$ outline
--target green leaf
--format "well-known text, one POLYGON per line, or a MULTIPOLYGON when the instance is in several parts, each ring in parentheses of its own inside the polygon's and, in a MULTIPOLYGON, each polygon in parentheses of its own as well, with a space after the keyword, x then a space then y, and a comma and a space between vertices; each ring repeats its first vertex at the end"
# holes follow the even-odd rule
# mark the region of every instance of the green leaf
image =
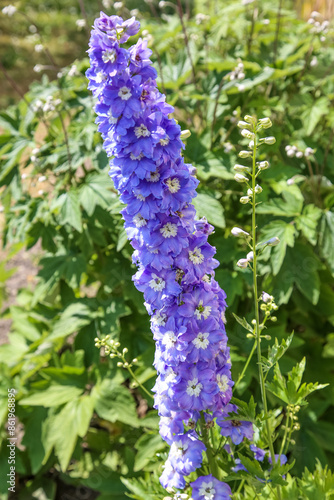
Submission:
POLYGON ((327 342, 324 347, 322 356, 326 358, 333 357, 334 357, 334 333, 331 333, 327 335, 326 340, 327 342))
POLYGON ((314 102, 312 106, 308 106, 302 114, 301 117, 305 131, 306 135, 309 136, 312 134, 315 128, 323 115, 325 115, 329 110, 330 102, 328 98, 324 96, 322 96, 314 102))
POLYGON ((145 434, 138 439, 137 443, 136 441, 135 447, 138 451, 136 455, 135 460, 134 471, 137 472, 141 470, 153 459, 154 459, 157 452, 166 448, 166 443, 164 442, 159 434, 151 435, 153 434, 145 434))
POLYGON ((278 216, 291 217, 299 216, 302 210, 303 202, 299 197, 297 197, 292 193, 288 191, 283 191, 282 194, 283 198, 275 198, 267 202, 262 203, 257 206, 257 212, 263 214, 269 214, 278 216))
POLYGON ((295 239, 297 232, 293 224, 287 223, 281 220, 275 220, 264 226, 261 232, 262 238, 266 241, 276 236, 280 239, 280 243, 276 246, 272 248, 271 255, 271 259, 273 270, 274 277, 280 270, 284 260, 286 253, 286 247, 288 246, 293 247, 295 239))
POLYGON ((262 358, 262 362, 265 372, 269 371, 286 352, 290 346, 293 338, 293 332, 287 339, 283 339, 280 345, 276 337, 274 345, 268 347, 268 358, 262 358))
POLYGON ((60 207, 60 222, 63 226, 66 223, 70 224, 76 230, 81 233, 82 231, 82 223, 80 206, 79 199, 77 192, 72 190, 62 194, 56 201, 52 208, 60 207))
POLYGON ((58 385, 54 384, 49 386, 46 390, 33 393, 29 396, 22 398, 19 402, 20 405, 33 406, 41 406, 46 407, 59 406, 76 398, 83 392, 83 389, 74 386, 66 385, 58 385))
POLYGON ((326 260, 330 268, 333 275, 334 275, 334 212, 330 211, 325 211, 322 217, 320 222, 319 235, 319 247, 321 254, 326 260))
POLYGON ((265 474, 261 467, 259 461, 255 460, 253 460, 245 456, 240 453, 238 453, 238 457, 240 460, 242 464, 252 476, 262 479, 265 479, 265 474))
POLYGON ((296 225, 298 229, 302 231, 303 234, 308 240, 312 245, 316 245, 317 241, 317 230, 318 222, 322 214, 322 210, 312 204, 311 204, 304 207, 302 214, 296 218, 296 225))
POLYGON ((79 302, 74 303, 69 305, 60 315, 59 319, 55 323, 51 332, 48 338, 49 339, 53 340, 65 337, 77 331, 92 322, 96 315, 88 306, 83 303, 79 302))
POLYGON ((237 322, 244 328, 250 332, 251 333, 253 333, 254 329, 247 321, 245 318, 241 318, 234 313, 232 313, 237 322))
POLYGON ((139 425, 135 402, 131 394, 128 389, 121 385, 117 385, 113 380, 106 378, 101 383, 95 386, 92 392, 92 396, 95 402, 95 410, 100 417, 111 422, 119 421, 132 426, 133 427, 138 427, 139 425))
POLYGON ((119 201, 116 194, 111 192, 112 183, 108 183, 108 179, 105 173, 89 173, 85 178, 84 182, 79 189, 79 201, 90 217, 98 204, 104 208, 108 208, 114 203, 119 201))
POLYGON ((210 224, 211 223, 217 227, 224 228, 225 226, 224 210, 220 202, 213 196, 206 194, 202 193, 198 193, 197 197, 192 201, 195 207, 199 218, 205 216, 210 224))

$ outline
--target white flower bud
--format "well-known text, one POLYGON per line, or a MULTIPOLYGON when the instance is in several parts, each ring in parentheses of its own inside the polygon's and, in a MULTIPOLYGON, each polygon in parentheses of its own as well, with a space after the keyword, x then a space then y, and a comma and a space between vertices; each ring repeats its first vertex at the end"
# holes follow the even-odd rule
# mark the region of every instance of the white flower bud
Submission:
POLYGON ((254 119, 253 117, 249 115, 245 115, 244 118, 244 120, 248 123, 253 124, 255 120, 254 119))
POLYGON ((252 156, 252 152, 243 150, 239 152, 238 156, 243 159, 248 158, 252 156))
POLYGON ((248 261, 253 261, 254 255, 253 251, 249 252, 247 255, 247 257, 246 255, 248 261))
POLYGON ((240 198, 240 203, 244 204, 248 204, 246 203, 250 202, 250 197, 248 196, 244 196, 240 198))
POLYGON ((246 182, 248 182, 249 179, 245 176, 239 173, 235 174, 234 178, 237 182, 241 183, 246 182))
POLYGON ((2 9, 2 13, 5 15, 8 15, 10 17, 14 15, 16 11, 17 10, 15 6, 11 5, 7 5, 2 9))
POLYGON ((298 151, 296 154, 297 159, 298 158, 302 158, 303 156, 303 152, 302 151, 298 151))
POLYGON ((240 120, 237 125, 240 129, 249 128, 250 126, 251 125, 246 122, 241 120, 240 120))
POLYGON ((246 172, 250 172, 249 167, 241 165, 242 164, 236 164, 233 168, 236 172, 240 172, 241 173, 246 172))
POLYGON ((314 67, 318 65, 318 60, 316 56, 315 56, 311 59, 310 64, 311 65, 309 66, 314 67))
POLYGON ((253 148, 255 143, 254 144, 254 140, 253 140, 249 142, 249 148, 252 149, 253 148))
POLYGON ((267 118, 263 118, 259 120, 259 124, 260 124, 262 128, 266 129, 271 127, 272 126, 272 122, 271 122, 270 118, 266 117, 267 118))
POLYGON ((251 188, 250 187, 247 191, 247 195, 250 197, 254 196, 253 195, 253 189, 251 188))
POLYGON ((246 138, 250 139, 254 139, 255 138, 255 134, 246 129, 242 129, 241 131, 241 135, 246 138))
POLYGON ((35 44, 34 50, 38 53, 42 52, 44 48, 45 47, 41 44, 37 44, 36 46, 35 44))
POLYGON ((262 162, 258 162, 257 165, 259 169, 260 170, 264 170, 269 168, 269 166, 270 166, 268 161, 260 161, 262 162))
POLYGON ((271 136, 264 138, 264 143, 270 145, 274 144, 276 141, 275 137, 271 136))
POLYGON ((46 176, 42 175, 44 176, 40 176, 38 179, 38 182, 44 182, 46 180, 46 176))
POLYGON ((247 268, 248 264, 248 260, 246 259, 239 259, 238 263, 237 261, 237 266, 241 268, 247 268))
POLYGON ((305 157, 309 157, 310 155, 314 154, 315 150, 309 147, 306 148, 304 153, 305 157))
POLYGON ((237 237, 240 236, 250 236, 248 232, 245 231, 240 228, 236 227, 234 227, 233 229, 232 227, 231 233, 232 235, 237 237))
POLYGON ((191 134, 190 130, 187 129, 182 131, 181 132, 180 136, 181 140, 184 140, 190 137, 191 135, 191 134))
POLYGON ((123 355, 127 353, 128 353, 128 348, 124 347, 126 348, 123 348, 123 352, 122 350, 123 354, 123 355))
POLYGON ((257 184, 255 187, 255 192, 256 194, 260 194, 263 190, 261 186, 257 184))

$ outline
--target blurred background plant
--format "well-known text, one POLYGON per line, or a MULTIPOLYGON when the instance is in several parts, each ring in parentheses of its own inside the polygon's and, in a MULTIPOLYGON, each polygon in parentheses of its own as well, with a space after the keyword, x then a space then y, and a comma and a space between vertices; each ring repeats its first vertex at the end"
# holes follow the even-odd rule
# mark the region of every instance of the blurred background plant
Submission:
MULTIPOLYGON (((331 383, 329 387, 310 396, 308 405, 298 412, 299 431, 294 433, 288 453, 289 461, 297 460, 282 490, 283 498, 330 498, 334 482, 325 465, 334 466, 334 392, 333 388, 334 326, 334 203, 333 128, 334 124, 333 31, 328 19, 330 5, 306 5, 298 12, 290 2, 217 0, 173 2, 49 1, 20 1, 11 9, 3 2, 0 18, 1 104, 4 110, 0 112, 1 204, 4 252, 11 256, 23 246, 33 253, 37 247, 38 276, 33 285, 20 289, 15 303, 3 310, 2 317, 12 323, 7 342, 0 347, 0 496, 6 500, 8 492, 5 477, 7 471, 6 422, 7 387, 17 389, 17 499, 124 499, 127 494, 138 499, 160 499, 166 494, 157 480, 167 450, 157 431, 158 419, 145 392, 153 387, 155 372, 152 367, 154 347, 141 295, 133 288, 131 254, 119 213, 121 206, 107 174, 108 164, 94 121, 91 97, 84 74, 89 64, 85 56, 90 26, 99 10, 125 17, 136 15, 142 23, 141 35, 148 39, 159 75, 159 87, 175 107, 180 126, 193 132, 186 142, 185 159, 195 165, 201 182, 195 202, 199 214, 217 227, 210 239, 221 265, 215 275, 228 296, 227 328, 232 351, 234 381, 238 378, 253 344, 231 313, 252 321, 251 271, 240 270, 235 263, 246 253, 243 243, 230 234, 234 225, 249 230, 252 218, 248 206, 239 204, 241 193, 233 178, 240 142, 237 123, 245 114, 271 118, 276 145, 263 149, 263 157, 272 167, 262 173, 262 202, 257 208, 263 240, 278 236, 282 243, 263 252, 257 264, 260 288, 274 296, 279 307, 276 321, 267 332, 280 343, 295 331, 290 348, 279 364, 284 374, 306 356, 305 382, 331 383), (93 339, 108 336, 127 350, 127 360, 138 359, 132 368, 139 385, 112 359, 101 356, 93 339)), ((249 402, 251 395, 261 400, 255 358, 235 390, 235 397, 249 402)), ((283 422, 289 410, 285 401, 271 393, 268 407, 279 407, 274 417, 283 422)), ((8 268, 0 267, 1 296, 5 296, 8 268)), ((246 489, 241 496, 252 499, 255 493, 246 489)), ((277 440, 284 440, 284 429, 279 430, 277 440)), ((263 352, 273 342, 263 340, 263 352)))

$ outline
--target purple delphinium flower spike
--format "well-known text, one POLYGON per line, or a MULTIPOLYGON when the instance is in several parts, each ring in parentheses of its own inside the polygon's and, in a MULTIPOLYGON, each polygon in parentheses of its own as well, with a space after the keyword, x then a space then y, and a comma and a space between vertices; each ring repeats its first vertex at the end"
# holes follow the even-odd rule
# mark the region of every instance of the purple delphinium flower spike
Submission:
MULTIPOLYGON (((122 210, 127 235, 134 249, 133 260, 139 268, 133 278, 135 285, 144 295, 146 308, 151 318, 151 327, 156 343, 155 366, 159 374, 155 385, 155 406, 161 418, 160 433, 172 448, 160 480, 164 487, 184 488, 186 476, 201 466, 205 448, 196 425, 203 411, 208 423, 218 411, 218 425, 223 424, 232 394, 231 366, 224 321, 225 301, 226 295, 214 279, 214 270, 219 264, 214 258, 215 250, 208 242, 208 236, 214 229, 205 219, 195 220, 196 212, 192 203, 198 183, 193 166, 184 163, 181 153, 183 146, 179 124, 169 115, 174 111, 159 91, 155 81, 157 74, 150 60, 152 52, 147 46, 147 42, 140 39, 128 51, 119 45, 138 32, 140 25, 134 18, 126 21, 117 16, 107 16, 103 12, 95 22, 91 37, 89 52, 91 66, 87 73, 90 89, 96 99, 97 125, 104 141, 104 147, 110 159, 110 176, 126 208, 122 210)), ((194 481, 194 500, 216 500, 229 498, 230 488, 211 476, 194 481), (214 494, 207 497, 204 486, 206 480, 214 494)))

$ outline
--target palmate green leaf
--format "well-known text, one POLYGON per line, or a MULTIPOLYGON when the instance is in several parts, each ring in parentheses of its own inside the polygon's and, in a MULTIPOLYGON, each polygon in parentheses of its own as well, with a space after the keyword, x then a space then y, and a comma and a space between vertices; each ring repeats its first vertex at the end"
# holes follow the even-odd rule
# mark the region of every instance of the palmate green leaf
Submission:
POLYGON ((230 418, 226 419, 235 420, 248 421, 255 422, 256 418, 256 408, 257 404, 254 401, 254 399, 252 395, 248 403, 247 403, 234 397, 232 398, 231 402, 236 405, 238 406, 238 413, 234 416, 230 418))
POLYGON ((62 338, 71 334, 77 331, 81 328, 87 325, 93 321, 97 314, 88 306, 84 303, 78 301, 72 304, 71 304, 61 312, 59 319, 55 322, 51 332, 47 340, 53 340, 62 338))
POLYGON ((95 209, 96 205, 100 205, 104 208, 108 208, 114 203, 119 201, 116 194, 111 192, 112 183, 108 183, 108 179, 105 172, 99 173, 94 172, 94 173, 89 174, 85 177, 84 182, 79 189, 79 201, 90 217, 95 209))
POLYGON ((259 204, 257 208, 257 212, 263 214, 269 214, 279 216, 290 217, 294 217, 300 215, 302 209, 303 203, 302 199, 298 198, 291 192, 287 191, 283 191, 282 194, 283 198, 275 198, 267 202, 259 204))
POLYGON ((308 469, 305 469, 301 478, 297 480, 299 486, 299 490, 302 496, 301 498, 309 500, 332 500, 334 493, 334 476, 331 470, 328 469, 328 464, 323 468, 318 458, 317 461, 315 471, 310 472, 308 469))
POLYGON ((111 298, 107 306, 104 306, 103 310, 99 314, 99 323, 101 335, 115 335, 120 329, 120 318, 127 316, 131 314, 131 309, 127 306, 122 298, 109 297, 111 298))
POLYGON ((306 403, 305 398, 311 393, 326 387, 328 384, 311 383, 307 384, 305 383, 301 384, 301 382, 305 368, 306 361, 304 357, 301 362, 296 365, 287 375, 287 378, 282 375, 278 363, 275 365, 273 381, 266 383, 267 388, 274 394, 287 404, 300 405, 305 405, 306 403))
POLYGON ((30 460, 33 475, 37 473, 41 466, 45 455, 45 452, 41 438, 42 430, 42 425, 43 421, 47 418, 47 411, 44 407, 39 407, 34 409, 32 413, 25 423, 25 431, 24 435, 22 439, 22 443, 27 449, 30 460))
POLYGON ((225 226, 224 209, 220 202, 213 196, 208 194, 202 193, 198 193, 197 197, 192 201, 195 207, 199 218, 205 216, 209 223, 211 223, 217 227, 224 228, 225 226))
POLYGON ((71 225, 75 229, 79 232, 82 232, 82 222, 80 206, 79 197, 77 191, 73 190, 69 191, 60 195, 51 208, 52 210, 59 209, 59 222, 62 226, 67 223, 71 225))
POLYGON ((302 114, 301 117, 304 127, 306 135, 310 136, 319 122, 322 116, 326 114, 329 110, 330 106, 330 102, 328 98, 324 96, 322 96, 313 103, 312 106, 308 106, 302 114))
POLYGON ((49 420, 49 424, 44 435, 44 442, 47 453, 45 460, 53 447, 58 458, 62 471, 66 470, 73 453, 77 440, 78 436, 84 437, 88 429, 94 408, 94 402, 90 395, 86 395, 68 402, 59 413, 55 415, 49 420))
POLYGON ((274 345, 268 347, 268 358, 262 357, 262 363, 263 367, 266 372, 270 370, 285 353, 290 346, 293 338, 293 332, 287 339, 283 339, 280 345, 276 337, 274 345))
POLYGON ((133 427, 138 427, 139 425, 135 402, 131 394, 127 388, 121 385, 116 384, 112 379, 105 378, 101 383, 95 386, 91 394, 94 401, 95 409, 100 418, 113 422, 119 421, 132 426, 133 427))
POLYGON ((312 204, 305 206, 301 215, 296 218, 295 222, 298 229, 302 231, 303 234, 308 240, 312 245, 316 245, 317 241, 317 230, 318 222, 322 214, 322 210, 312 204))
POLYGON ((42 406, 46 408, 49 407, 58 406, 68 402, 81 395, 84 389, 69 385, 63 385, 55 384, 50 386, 45 390, 32 393, 31 395, 23 398, 19 401, 19 404, 25 406, 42 406))
POLYGON ((156 453, 166 448, 166 444, 161 438, 160 434, 149 434, 147 433, 140 437, 138 441, 136 442, 135 447, 138 451, 136 455, 135 460, 134 471, 137 472, 143 469, 151 460, 155 458, 156 453))
POLYGON ((265 473, 261 467, 260 463, 259 461, 254 459, 254 460, 249 458, 245 456, 240 453, 238 453, 238 457, 240 460, 242 464, 253 477, 256 477, 261 479, 265 479, 265 473))
POLYGON ((276 246, 272 248, 271 255, 271 261, 273 269, 273 274, 277 275, 280 270, 286 254, 286 246, 294 247, 295 236, 298 234, 293 224, 287 223, 281 220, 274 220, 262 228, 261 235, 262 240, 268 240, 276 236, 280 239, 280 243, 276 246))
POLYGON ((132 478, 130 479, 122 477, 122 482, 132 494, 126 494, 131 498, 138 500, 157 500, 157 495, 153 494, 148 487, 147 480, 143 478, 132 478))

